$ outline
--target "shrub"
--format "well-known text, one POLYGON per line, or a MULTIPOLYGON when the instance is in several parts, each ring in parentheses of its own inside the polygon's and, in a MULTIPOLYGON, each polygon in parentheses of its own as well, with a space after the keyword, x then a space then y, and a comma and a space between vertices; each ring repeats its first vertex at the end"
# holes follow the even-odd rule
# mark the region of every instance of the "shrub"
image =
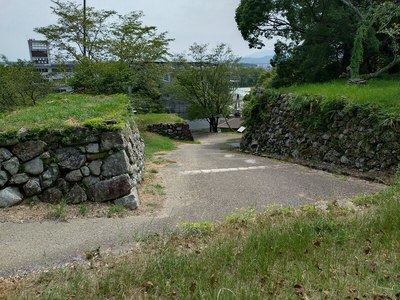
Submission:
POLYGON ((0 112, 11 109, 17 106, 32 105, 36 104, 41 99, 45 97, 52 90, 52 84, 43 76, 37 71, 33 65, 19 60, 16 64, 5 63, 4 65, 0 65, 0 112))
POLYGON ((127 93, 131 85, 132 87, 135 77, 135 72, 126 64, 118 62, 100 62, 87 61, 76 65, 74 73, 69 83, 76 92, 79 92, 96 95, 103 94, 107 95, 121 93, 127 93))

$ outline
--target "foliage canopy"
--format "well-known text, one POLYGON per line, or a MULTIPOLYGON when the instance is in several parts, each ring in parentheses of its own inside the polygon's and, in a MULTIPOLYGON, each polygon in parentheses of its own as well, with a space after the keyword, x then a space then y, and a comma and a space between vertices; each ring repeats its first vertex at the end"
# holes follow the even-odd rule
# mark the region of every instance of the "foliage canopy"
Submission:
POLYGON ((190 47, 190 51, 187 60, 182 56, 178 57, 175 68, 176 72, 176 76, 174 82, 175 91, 179 96, 187 101, 189 105, 189 119, 207 119, 210 124, 210 131, 217 132, 219 118, 226 116, 229 112, 229 106, 232 102, 235 83, 233 79, 236 75, 238 59, 234 55, 231 49, 224 44, 217 45, 214 49, 208 50, 208 45, 203 45, 195 44, 190 47))
POLYGON ((141 19, 143 16, 143 12, 131 12, 126 15, 121 15, 112 10, 97 10, 93 7, 87 7, 85 15, 81 5, 71 1, 52 0, 53 6, 51 7, 52 11, 58 18, 57 23, 49 26, 35 28, 36 32, 44 35, 51 45, 59 53, 57 54, 66 59, 81 62, 85 59, 98 61, 103 60, 115 60, 122 61, 129 64, 141 61, 145 61, 164 60, 168 55, 168 45, 171 40, 167 38, 167 32, 158 33, 156 27, 143 25, 141 19))
POLYGON ((36 102, 47 95, 52 90, 52 84, 45 78, 41 74, 37 72, 34 66, 23 61, 19 61, 16 63, 10 63, 3 57, 4 63, 0 65, 0 112, 19 106, 36 104, 36 102))
POLYGON ((361 74, 371 74, 375 76, 381 74, 380 70, 387 71, 397 64, 400 14, 398 12, 399 2, 395 0, 382 1, 378 0, 320 0, 310 1, 296 0, 292 1, 282 0, 241 0, 236 12, 236 21, 244 39, 249 42, 250 47, 262 48, 265 40, 275 37, 281 38, 275 45, 275 56, 272 63, 277 69, 277 76, 274 82, 275 86, 289 85, 295 83, 325 81, 336 78, 347 73, 349 65, 357 75, 358 68, 361 74))
POLYGON ((160 88, 165 69, 159 62, 165 62, 169 56, 168 47, 170 40, 166 32, 158 33, 156 26, 145 26, 142 22, 143 13, 134 11, 123 16, 112 10, 97 10, 93 7, 87 7, 85 14, 81 5, 71 1, 53 0, 52 12, 58 17, 57 24, 36 28, 35 31, 45 36, 61 60, 72 60, 77 62, 73 75, 69 83, 77 93, 99 94, 132 93, 132 101, 136 110, 148 112, 158 112, 162 110, 160 88))

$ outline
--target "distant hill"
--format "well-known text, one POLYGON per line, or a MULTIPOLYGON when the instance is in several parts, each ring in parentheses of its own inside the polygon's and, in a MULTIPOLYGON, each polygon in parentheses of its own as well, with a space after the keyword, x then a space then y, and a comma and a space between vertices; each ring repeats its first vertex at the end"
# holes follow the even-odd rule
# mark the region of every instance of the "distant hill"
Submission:
POLYGON ((247 64, 252 64, 256 65, 265 64, 269 64, 273 56, 265 56, 261 57, 242 57, 240 61, 240 63, 247 64))
POLYGON ((268 64, 271 62, 270 61, 274 55, 274 51, 272 50, 270 50, 266 49, 268 50, 261 50, 252 54, 241 58, 240 63, 247 64, 259 65, 264 64, 268 64))

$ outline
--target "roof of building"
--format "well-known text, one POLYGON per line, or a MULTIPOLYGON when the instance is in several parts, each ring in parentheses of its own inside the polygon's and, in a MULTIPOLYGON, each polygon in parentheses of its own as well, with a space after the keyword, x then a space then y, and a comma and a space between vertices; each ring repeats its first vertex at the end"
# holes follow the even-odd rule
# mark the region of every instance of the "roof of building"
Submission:
POLYGON ((243 121, 240 117, 234 117, 236 118, 231 118, 227 120, 228 121, 222 123, 218 125, 218 128, 223 129, 228 129, 230 128, 235 130, 239 129, 242 125, 243 121))

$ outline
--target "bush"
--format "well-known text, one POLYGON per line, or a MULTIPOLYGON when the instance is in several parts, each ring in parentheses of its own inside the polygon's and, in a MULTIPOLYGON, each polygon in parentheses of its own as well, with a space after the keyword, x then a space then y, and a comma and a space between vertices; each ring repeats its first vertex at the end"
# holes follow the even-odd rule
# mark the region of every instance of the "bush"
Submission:
POLYGON ((131 103, 134 110, 141 113, 157 113, 163 111, 163 107, 160 90, 164 69, 156 65, 152 64, 132 66, 122 62, 96 62, 87 60, 76 66, 74 74, 69 82, 75 92, 94 95, 131 94, 131 103))
POLYGON ((36 104, 41 99, 48 95, 53 85, 43 76, 37 71, 33 65, 19 60, 16 64, 10 64, 6 62, 4 65, 0 65, 0 112, 11 109, 17 106, 32 105, 36 104))
POLYGON ((85 61, 82 63, 76 65, 73 77, 70 80, 69 84, 71 85, 75 92, 79 92, 87 94, 99 95, 102 94, 106 95, 122 93, 126 93, 129 91, 129 87, 133 85, 135 78, 135 71, 125 64, 118 62, 101 62, 85 61))
POLYGON ((132 107, 136 112, 141 113, 160 113, 164 111, 164 107, 161 98, 155 99, 152 98, 142 93, 135 93, 131 95, 131 103, 132 107))

